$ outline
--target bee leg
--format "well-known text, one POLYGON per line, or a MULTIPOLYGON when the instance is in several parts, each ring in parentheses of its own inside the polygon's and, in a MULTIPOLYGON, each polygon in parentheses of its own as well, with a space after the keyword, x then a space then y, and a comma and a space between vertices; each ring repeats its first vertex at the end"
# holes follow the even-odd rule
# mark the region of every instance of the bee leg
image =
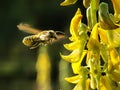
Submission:
MULTIPOLYGON (((54 40, 54 39, 51 39, 47 42, 51 44, 54 40)), ((54 38, 56 39, 58 38, 54 38)))
POLYGON ((36 46, 31 46, 30 49, 34 49, 38 47, 39 45, 39 44, 36 46))
POLYGON ((30 46, 30 50, 31 49, 37 48, 40 44, 40 42, 36 42, 32 43, 32 45, 30 46))

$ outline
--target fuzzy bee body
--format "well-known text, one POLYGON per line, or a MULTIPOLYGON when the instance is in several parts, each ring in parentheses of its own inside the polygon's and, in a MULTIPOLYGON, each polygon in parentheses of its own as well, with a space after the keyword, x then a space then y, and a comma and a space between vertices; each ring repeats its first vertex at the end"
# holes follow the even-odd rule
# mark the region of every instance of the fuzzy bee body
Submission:
POLYGON ((60 39, 64 38, 64 33, 60 31, 47 30, 43 31, 39 31, 33 28, 32 28, 27 24, 21 24, 16 27, 20 28, 18 29, 24 31, 28 33, 31 32, 29 33, 33 33, 33 35, 28 36, 24 37, 22 42, 23 42, 24 45, 30 47, 30 49, 33 49, 41 45, 45 45, 53 42, 60 39))

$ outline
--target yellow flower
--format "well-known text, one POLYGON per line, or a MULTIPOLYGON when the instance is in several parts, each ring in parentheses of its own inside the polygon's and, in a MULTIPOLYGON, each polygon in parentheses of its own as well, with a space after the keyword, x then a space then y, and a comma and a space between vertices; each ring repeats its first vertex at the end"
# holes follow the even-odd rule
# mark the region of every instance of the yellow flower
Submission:
POLYGON ((100 38, 100 42, 102 42, 102 43, 107 45, 108 44, 108 40, 107 31, 101 28, 98 28, 100 38))
POLYGON ((108 64, 108 73, 112 80, 117 81, 115 82, 120 82, 120 57, 116 49, 111 49, 110 52, 110 58, 108 64))
POLYGON ((101 76, 100 81, 99 89, 102 90, 113 90, 112 86, 114 85, 111 85, 109 78, 106 76, 101 76))
MULTIPOLYGON (((113 23, 115 27, 115 28, 110 29, 111 27, 111 25, 108 25, 107 29, 103 29, 102 27, 99 28, 99 32, 100 40, 103 46, 102 48, 103 48, 107 51, 103 51, 101 48, 102 52, 101 53, 103 58, 106 63, 108 63, 108 70, 107 72, 110 78, 115 81, 118 82, 120 82, 120 58, 118 51, 114 48, 119 47, 120 47, 120 23, 119 24, 120 18, 120 3, 119 5, 120 0, 111 0, 113 4, 114 10, 115 11, 114 16, 112 15, 108 15, 109 18, 108 19, 104 18, 103 16, 102 18, 105 23, 110 24, 109 22, 105 22, 106 20, 110 21, 111 20, 112 20, 111 23, 113 22, 113 23), (106 57, 105 55, 106 53, 106 57)), ((105 13, 104 11, 101 13, 105 13)), ((108 14, 103 14, 106 15, 108 14)), ((108 89, 107 87, 106 89, 108 89)), ((111 89, 113 90, 113 88, 111 89)), ((104 78, 105 80, 105 77, 104 78)))
POLYGON ((73 36, 69 38, 71 39, 69 40, 74 41, 78 39, 78 28, 81 22, 82 18, 81 12, 79 8, 78 9, 71 21, 70 28, 70 34, 73 36))
POLYGON ((87 51, 84 51, 79 61, 78 62, 74 62, 71 64, 74 74, 79 74, 80 73, 80 69, 81 63, 83 59, 87 53, 87 51))
POLYGON ((107 32, 108 40, 109 44, 108 42, 109 47, 120 47, 120 42, 119 44, 120 40, 120 28, 119 28, 112 30, 108 30, 107 32))
POLYGON ((111 70, 113 71, 109 72, 109 77, 110 75, 111 79, 117 82, 120 82, 120 70, 114 69, 116 70, 111 70))
POLYGON ((66 0, 59 5, 64 6, 65 6, 69 5, 74 4, 78 1, 76 0, 66 0))
POLYGON ((120 42, 119 44, 120 40, 120 28, 119 28, 112 30, 105 30, 101 28, 99 28, 99 33, 101 42, 107 45, 108 47, 109 48, 120 47, 120 42))
POLYGON ((120 19, 120 0, 110 0, 112 1, 115 13, 114 12, 115 17, 120 19))
POLYGON ((110 59, 115 69, 120 69, 120 57, 116 49, 112 49, 111 51, 110 49, 110 59))
POLYGON ((66 49, 71 50, 72 50, 71 54, 67 55, 68 56, 62 55, 61 55, 63 59, 64 59, 70 62, 76 62, 80 60, 81 60, 84 50, 85 45, 87 40, 87 29, 85 25, 81 23, 82 16, 81 13, 80 9, 78 9, 74 17, 72 18, 70 26, 70 32, 72 36, 71 35, 70 39, 72 42, 68 44, 66 44, 64 45, 66 49))
POLYGON ((99 45, 98 36, 98 24, 96 24, 93 28, 91 34, 87 45, 88 49, 88 50, 99 51, 100 43, 99 45))
POLYGON ((120 0, 112 0, 112 1, 114 8, 114 12, 115 10, 114 16, 110 14, 109 13, 108 9, 108 5, 105 3, 100 4, 100 8, 99 13, 100 19, 99 24, 101 27, 99 29, 99 33, 101 42, 107 45, 108 48, 120 47, 120 42, 119 44, 120 40, 120 22, 119 24, 120 18, 120 12, 119 8, 120 10, 120 6, 119 4, 120 0))
POLYGON ((51 77, 50 79, 51 68, 50 57, 49 57, 47 52, 46 47, 41 47, 40 50, 38 57, 38 59, 36 63, 37 76, 36 81, 39 89, 40 88, 42 87, 44 90, 51 90, 51 77))
POLYGON ((79 40, 72 42, 68 44, 64 44, 64 47, 69 50, 71 50, 69 51, 77 49, 81 46, 79 45, 83 43, 80 43, 80 40, 79 40))
POLYGON ((66 78, 64 79, 71 83, 76 84, 77 84, 74 88, 73 90, 89 90, 89 84, 90 82, 88 78, 87 80, 87 73, 88 73, 86 69, 87 68, 81 68, 81 73, 80 71, 79 75, 74 76, 66 78))
POLYGON ((99 89, 102 90, 120 90, 120 88, 119 84, 112 80, 110 76, 109 78, 109 75, 103 75, 105 76, 101 76, 100 81, 99 89))
POLYGON ((73 50, 71 54, 67 55, 66 56, 61 54, 61 57, 65 60, 72 63, 75 62, 79 61, 80 60, 80 56, 79 53, 80 55, 80 50, 78 49, 74 50, 73 50))

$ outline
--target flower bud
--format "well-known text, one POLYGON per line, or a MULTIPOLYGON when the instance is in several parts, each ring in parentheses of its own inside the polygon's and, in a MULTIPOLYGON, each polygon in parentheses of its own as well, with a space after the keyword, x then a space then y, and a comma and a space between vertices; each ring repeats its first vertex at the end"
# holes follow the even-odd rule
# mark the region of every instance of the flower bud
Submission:
POLYGON ((117 27, 113 22, 109 14, 108 8, 108 4, 104 3, 101 3, 99 7, 99 19, 100 25, 103 29, 107 29, 108 30, 117 28, 117 27))

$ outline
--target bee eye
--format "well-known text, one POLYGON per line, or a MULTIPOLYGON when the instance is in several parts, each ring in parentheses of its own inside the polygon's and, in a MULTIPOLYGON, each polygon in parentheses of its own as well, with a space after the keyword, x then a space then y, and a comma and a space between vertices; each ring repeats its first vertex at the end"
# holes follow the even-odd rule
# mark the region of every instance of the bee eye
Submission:
POLYGON ((49 35, 54 35, 54 33, 53 32, 49 32, 49 35))
POLYGON ((49 37, 51 38, 55 38, 56 40, 56 34, 52 31, 49 32, 49 37))
POLYGON ((54 36, 54 32, 49 32, 50 37, 53 37, 54 36))

